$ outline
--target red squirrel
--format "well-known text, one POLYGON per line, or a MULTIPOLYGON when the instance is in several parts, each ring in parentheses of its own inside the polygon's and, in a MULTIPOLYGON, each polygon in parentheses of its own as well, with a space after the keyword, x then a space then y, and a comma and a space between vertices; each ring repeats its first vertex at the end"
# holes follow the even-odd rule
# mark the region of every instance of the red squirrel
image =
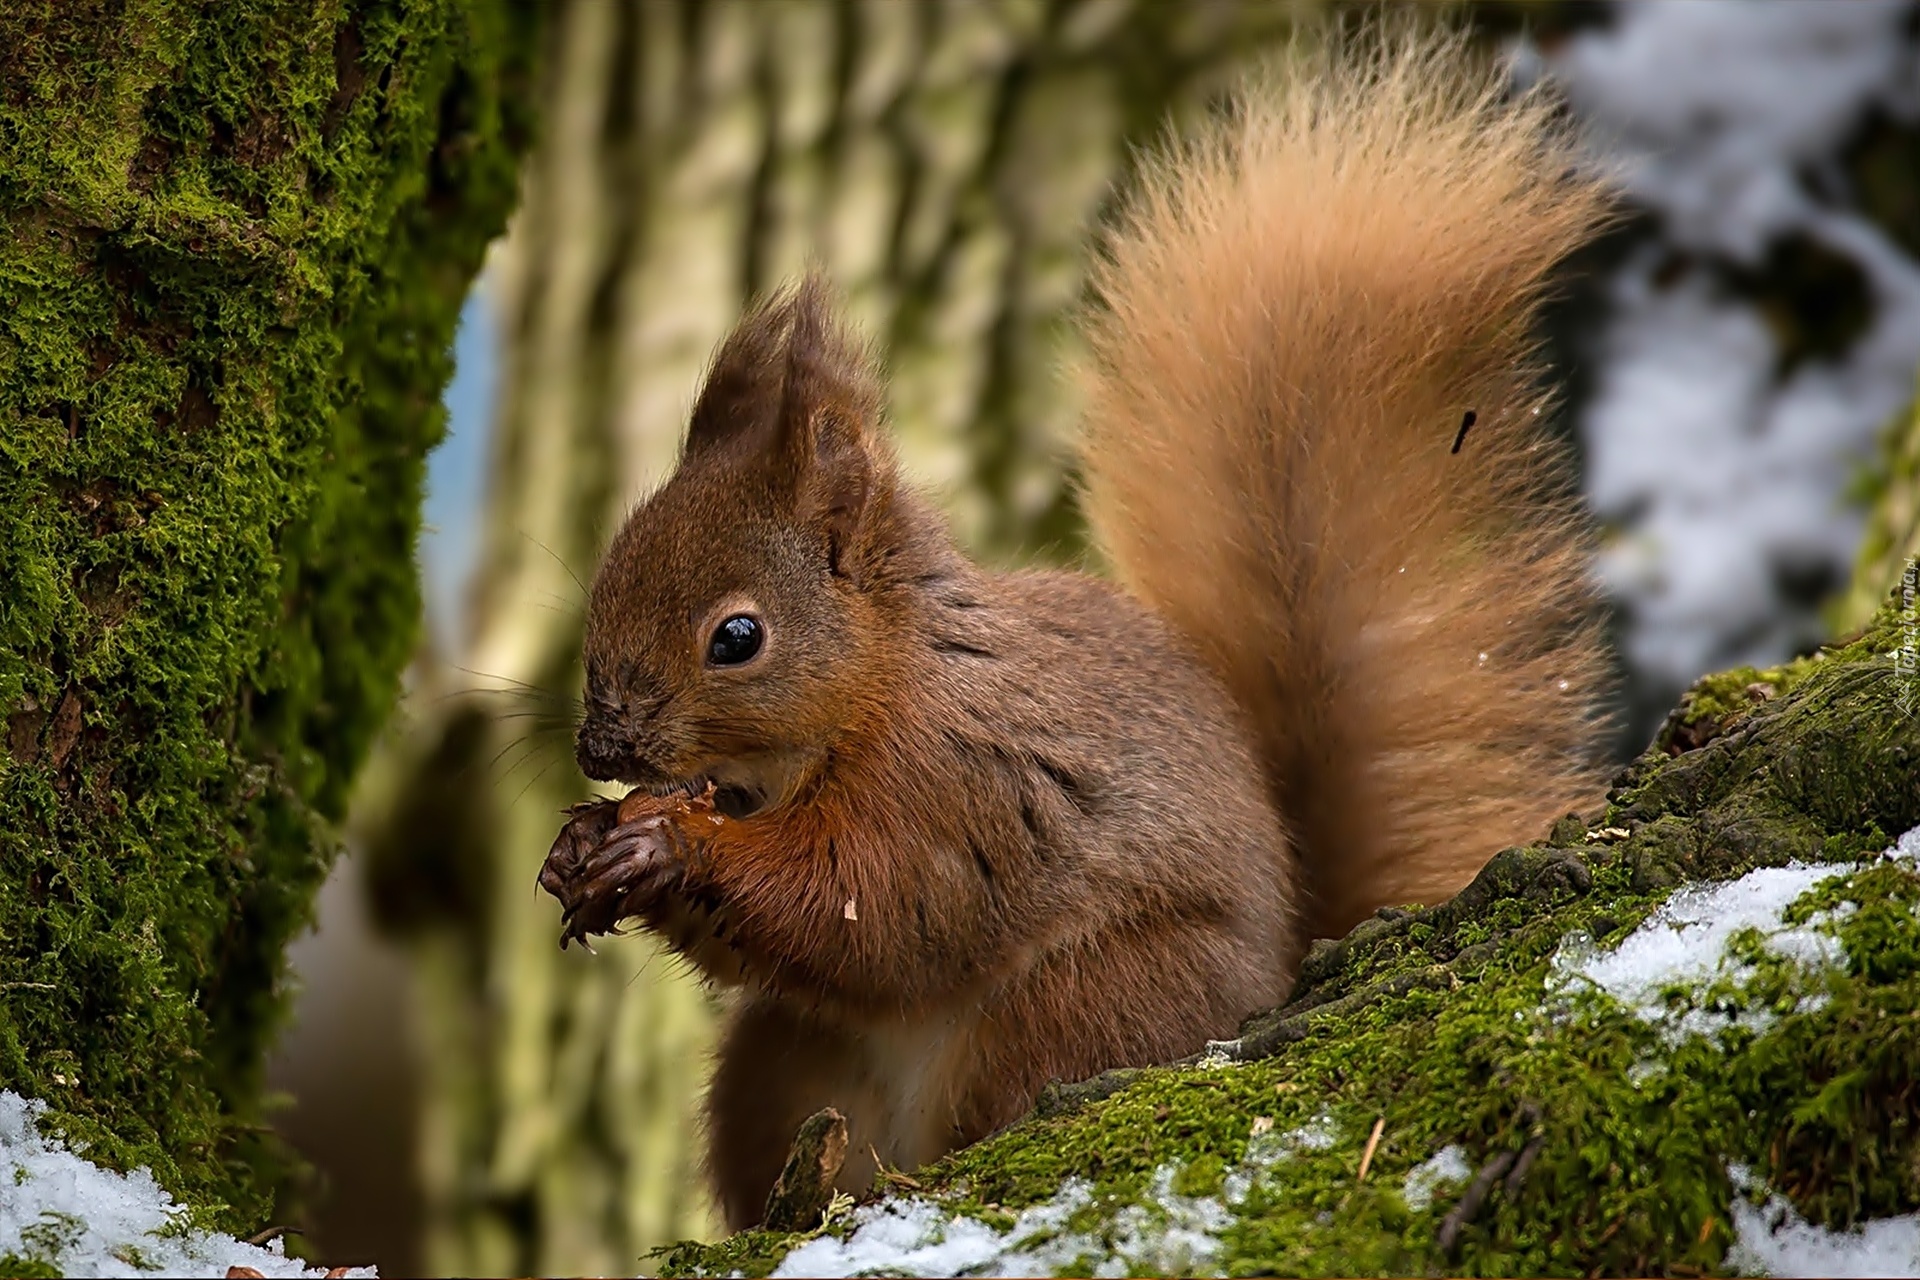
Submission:
POLYGON ((876 361, 840 323, 818 275, 755 306, 719 348, 693 410, 679 468, 626 519, 592 585, 585 627, 586 706, 576 751, 584 773, 660 794, 709 786, 725 818, 699 858, 660 848, 627 901, 638 918, 717 984, 738 988, 708 1101, 709 1165, 729 1224, 757 1222, 798 1124, 831 1105, 851 1126, 842 1188, 864 1190, 880 1161, 912 1168, 1018 1119, 1049 1081, 1187 1056, 1285 998, 1308 941, 1341 934, 1379 907, 1448 898, 1496 852, 1596 798, 1605 670, 1588 573, 1591 546, 1563 446, 1542 429, 1540 372, 1529 336, 1551 267, 1601 226, 1609 204, 1538 93, 1512 98, 1457 36, 1402 34, 1334 45, 1280 79, 1251 82, 1227 117, 1147 163, 1094 271, 1085 367, 1084 511, 1114 574, 988 571, 958 551, 941 516, 903 480, 888 448, 876 361))

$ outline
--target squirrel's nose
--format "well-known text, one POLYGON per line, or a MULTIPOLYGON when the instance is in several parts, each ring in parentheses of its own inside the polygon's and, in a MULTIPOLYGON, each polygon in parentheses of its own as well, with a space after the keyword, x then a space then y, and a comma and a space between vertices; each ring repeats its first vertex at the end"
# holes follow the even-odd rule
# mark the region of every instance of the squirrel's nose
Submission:
POLYGON ((576 759, 582 771, 588 778, 600 781, 612 781, 631 769, 635 750, 631 737, 614 724, 590 717, 581 726, 576 739, 576 759))

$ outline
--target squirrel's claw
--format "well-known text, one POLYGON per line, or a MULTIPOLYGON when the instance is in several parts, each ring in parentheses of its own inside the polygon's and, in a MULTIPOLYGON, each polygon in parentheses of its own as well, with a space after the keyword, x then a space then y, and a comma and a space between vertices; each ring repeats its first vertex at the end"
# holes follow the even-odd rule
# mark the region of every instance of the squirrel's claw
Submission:
POLYGON ((558 835, 539 876, 540 886, 562 903, 563 913, 562 949, 576 938, 585 945, 588 934, 614 934, 620 921, 657 911, 665 896, 680 879, 692 843, 669 817, 654 812, 620 823, 616 804, 608 803, 580 807, 558 835))

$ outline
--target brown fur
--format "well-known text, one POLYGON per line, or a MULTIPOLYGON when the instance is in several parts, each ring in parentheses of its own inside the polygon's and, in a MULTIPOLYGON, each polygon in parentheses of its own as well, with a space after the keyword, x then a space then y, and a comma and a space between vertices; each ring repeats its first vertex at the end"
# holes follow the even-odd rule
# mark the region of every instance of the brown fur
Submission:
POLYGON ((660 789, 701 774, 751 799, 702 856, 667 877, 644 919, 718 983, 742 987, 710 1099, 710 1163, 730 1223, 755 1222, 800 1119, 827 1104, 849 1115, 852 1153, 842 1186, 864 1187, 872 1157, 911 1167, 1019 1117, 1046 1081, 1188 1054, 1284 997, 1305 941, 1383 904, 1448 895, 1492 853, 1593 792, 1578 760, 1599 664, 1579 617, 1583 549, 1532 426, 1521 339, 1542 271, 1593 223, 1592 190, 1557 179, 1537 108, 1502 109, 1446 45, 1412 43, 1324 67, 1316 87, 1284 88, 1196 150, 1155 170, 1101 280, 1112 314, 1095 325, 1090 510, 1139 602, 1100 580, 1064 573, 989 574, 956 553, 940 520, 899 482, 880 431, 880 395, 867 357, 835 326, 818 280, 756 308, 717 354, 677 473, 627 521, 593 586, 587 623, 588 711, 578 750, 585 771, 660 789), (753 662, 718 668, 703 660, 717 622, 745 610, 763 619, 769 639, 753 662), (1445 452, 1466 406, 1481 414, 1459 457, 1445 452))

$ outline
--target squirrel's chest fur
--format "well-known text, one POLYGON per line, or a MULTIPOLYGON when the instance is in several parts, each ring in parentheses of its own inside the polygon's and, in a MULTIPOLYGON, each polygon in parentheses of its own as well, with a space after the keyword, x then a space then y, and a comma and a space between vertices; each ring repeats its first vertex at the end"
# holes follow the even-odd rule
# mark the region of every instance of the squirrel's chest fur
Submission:
MULTIPOLYGON (((916 638, 913 704, 889 710, 880 727, 836 752, 818 789, 746 823, 717 853, 780 887, 781 901, 810 929, 844 934, 843 972, 816 972, 799 997, 813 1003, 848 970, 906 966, 872 986, 911 991, 915 1009, 931 995, 976 1002, 1060 949, 1117 926, 1192 918, 1212 921, 1254 945, 1246 961, 1279 975, 1293 958, 1279 953, 1291 935, 1292 875, 1285 841, 1241 722, 1223 690, 1153 617, 1105 582, 1063 572, 969 576, 934 594, 916 638)), ((866 1004, 853 982, 840 1003, 866 1004)), ((896 1004, 881 997, 872 1007, 891 1014, 896 1004)))

